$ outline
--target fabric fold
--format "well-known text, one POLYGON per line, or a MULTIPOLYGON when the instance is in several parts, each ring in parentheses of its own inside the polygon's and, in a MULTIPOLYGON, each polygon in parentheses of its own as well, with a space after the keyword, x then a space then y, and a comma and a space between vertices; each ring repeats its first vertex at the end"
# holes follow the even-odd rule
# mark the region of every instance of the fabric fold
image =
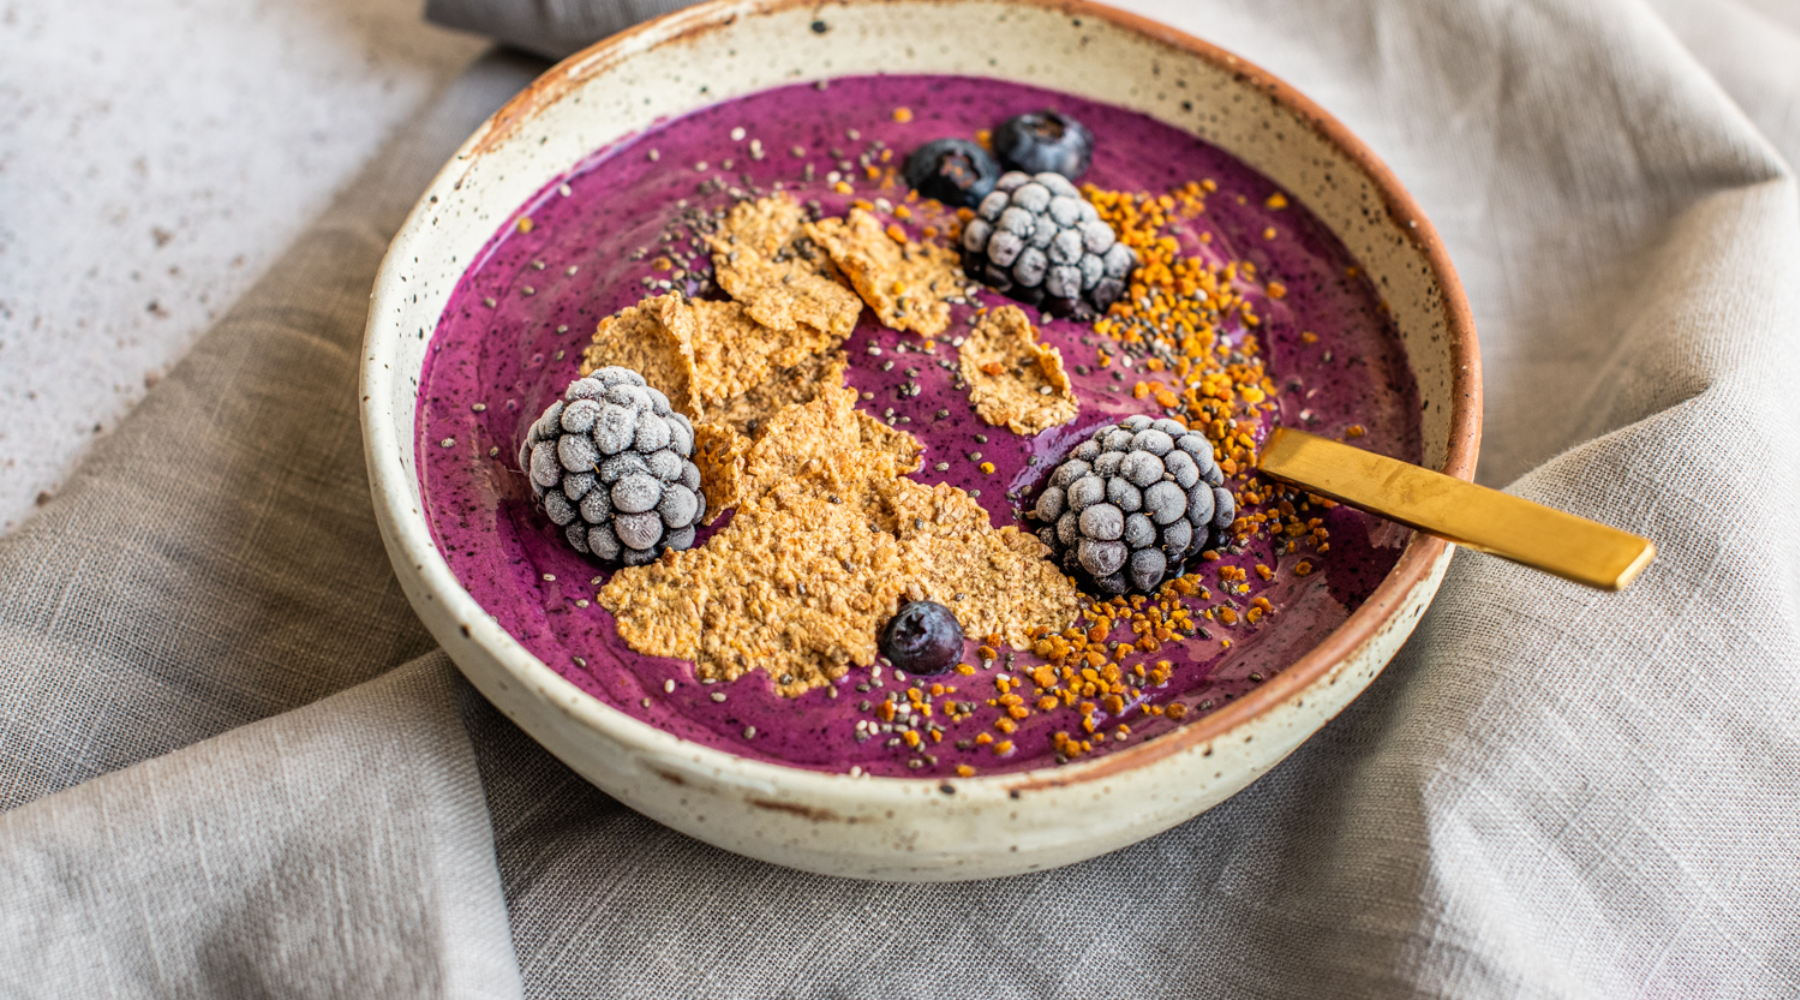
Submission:
POLYGON ((505 44, 552 59, 562 59, 599 40, 647 20, 690 6, 699 0, 498 0, 426 0, 424 18, 441 26, 483 35, 505 44))
POLYGON ((499 998, 520 996, 484 799, 455 700, 465 683, 440 652, 305 708, 249 725, 0 815, 0 995, 43 997, 145 996, 416 997, 499 998))
POLYGON ((516 56, 490 56, 478 62, 354 181, 333 206, 92 454, 50 504, 0 543, 0 741, 0 809, 9 808, 96 776, 307 703, 372 678, 433 648, 393 578, 370 508, 354 389, 369 290, 388 241, 431 176, 484 117, 541 71, 542 63, 516 56))
MULTIPOLYGON (((1088 863, 1037 875, 961 885, 878 885, 800 874, 723 853, 642 819, 561 765, 449 672, 394 589, 363 482, 353 389, 364 298, 386 240, 431 173, 483 116, 542 68, 526 59, 484 59, 109 439, 57 500, 0 547, 0 807, 0 990, 32 995, 322 993, 573 996, 644 997, 1339 997, 1790 996, 1800 989, 1800 729, 1800 575, 1795 330, 1800 327, 1800 200, 1788 156, 1799 147, 1800 97, 1766 54, 1799 51, 1793 30, 1731 0, 1337 3, 1277 0, 1255 6, 1146 0, 1133 9, 1214 41, 1281 75, 1362 135, 1422 202, 1455 259, 1477 316, 1488 383, 1482 479, 1527 497, 1651 536, 1662 555, 1628 592, 1598 595, 1471 552, 1458 554, 1435 604, 1381 679, 1291 757, 1238 796, 1166 834, 1088 863)), ((558 56, 651 11, 625 2, 430 0, 429 16, 558 56)))

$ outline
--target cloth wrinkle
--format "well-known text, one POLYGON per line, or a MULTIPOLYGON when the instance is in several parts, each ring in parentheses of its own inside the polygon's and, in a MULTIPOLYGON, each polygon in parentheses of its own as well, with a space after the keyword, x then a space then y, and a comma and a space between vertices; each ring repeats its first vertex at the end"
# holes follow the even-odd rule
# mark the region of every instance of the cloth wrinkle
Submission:
MULTIPOLYGON (((951 885, 874 884, 796 873, 722 852, 640 817, 554 759, 462 680, 414 619, 387 563, 368 499, 354 393, 367 294, 386 242, 437 168, 484 117, 546 67, 513 51, 484 56, 387 150, 32 519, 0 547, 0 996, 915 997, 1779 997, 1800 991, 1800 621, 1800 401, 1800 194, 1800 24, 1762 0, 1398 0, 1377 4, 1134 0, 1132 9, 1218 43, 1290 81, 1359 134, 1419 199, 1455 260, 1481 331, 1486 400, 1480 481, 1654 538, 1659 560, 1626 592, 1599 595, 1475 553, 1458 553, 1412 638, 1365 693, 1279 765, 1232 799, 1160 836, 1075 866, 1007 879, 951 885)), ((680 0, 426 0, 427 18, 552 58, 684 3, 680 0)))

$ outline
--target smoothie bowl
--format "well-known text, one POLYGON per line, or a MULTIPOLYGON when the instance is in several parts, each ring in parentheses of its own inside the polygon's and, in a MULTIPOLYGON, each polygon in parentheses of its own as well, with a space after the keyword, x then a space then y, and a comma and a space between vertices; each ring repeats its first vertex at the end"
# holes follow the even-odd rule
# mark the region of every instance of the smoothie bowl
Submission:
POLYGON ((364 358, 363 411, 367 456, 383 538, 411 603, 470 680, 533 737, 589 780, 646 815, 723 848, 799 869, 863 878, 941 880, 1007 875, 1081 861, 1164 830, 1225 799, 1277 763, 1367 685, 1408 635, 1442 579, 1448 544, 1256 477, 1256 450, 1274 425, 1298 427, 1469 479, 1479 431, 1479 362, 1466 302, 1433 231, 1386 169, 1327 115, 1264 73, 1209 45, 1107 8, 1077 4, 872 2, 830 5, 710 3, 652 23, 566 60, 490 119, 439 176, 396 238, 377 281, 364 358))

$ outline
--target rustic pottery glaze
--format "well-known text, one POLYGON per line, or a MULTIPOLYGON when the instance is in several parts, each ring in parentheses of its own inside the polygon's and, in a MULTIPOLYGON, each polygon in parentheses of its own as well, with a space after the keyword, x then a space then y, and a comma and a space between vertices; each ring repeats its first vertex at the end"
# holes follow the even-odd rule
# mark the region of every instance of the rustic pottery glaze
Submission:
POLYGON ((1312 650, 1240 700, 1162 738, 1060 768, 964 779, 851 778, 753 761, 684 741, 618 712, 580 690, 522 648, 464 592, 434 546, 422 507, 413 447, 418 375, 442 308, 473 257, 520 204, 594 150, 663 119, 769 87, 854 72, 938 73, 997 77, 1077 94, 1142 112, 1222 147, 1303 200, 1343 241, 1387 297, 1418 384, 1426 465, 1467 480, 1473 474, 1479 437, 1480 381, 1474 330, 1460 286, 1434 230, 1388 170, 1335 120, 1270 75, 1202 41, 1107 7, 1075 3, 860 0, 833 5, 727 0, 691 8, 609 39, 559 64, 486 122, 433 182, 394 241, 377 279, 365 343, 361 399, 366 455, 379 524, 401 584, 421 618, 473 684, 527 732, 588 780, 647 816, 719 847, 774 863, 832 875, 889 880, 963 880, 1052 868, 1097 856, 1167 829, 1222 801, 1277 764, 1369 684, 1409 635, 1441 581, 1452 547, 1416 533, 1374 596, 1312 650))

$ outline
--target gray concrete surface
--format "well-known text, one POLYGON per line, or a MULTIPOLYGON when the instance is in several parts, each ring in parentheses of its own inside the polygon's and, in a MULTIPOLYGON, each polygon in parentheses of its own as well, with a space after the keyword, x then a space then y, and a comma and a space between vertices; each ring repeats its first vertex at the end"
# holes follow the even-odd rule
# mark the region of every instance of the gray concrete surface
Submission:
POLYGON ((418 0, 0 0, 0 533, 13 529, 147 389, 269 265, 392 132, 482 49, 482 40, 425 25, 418 0))

